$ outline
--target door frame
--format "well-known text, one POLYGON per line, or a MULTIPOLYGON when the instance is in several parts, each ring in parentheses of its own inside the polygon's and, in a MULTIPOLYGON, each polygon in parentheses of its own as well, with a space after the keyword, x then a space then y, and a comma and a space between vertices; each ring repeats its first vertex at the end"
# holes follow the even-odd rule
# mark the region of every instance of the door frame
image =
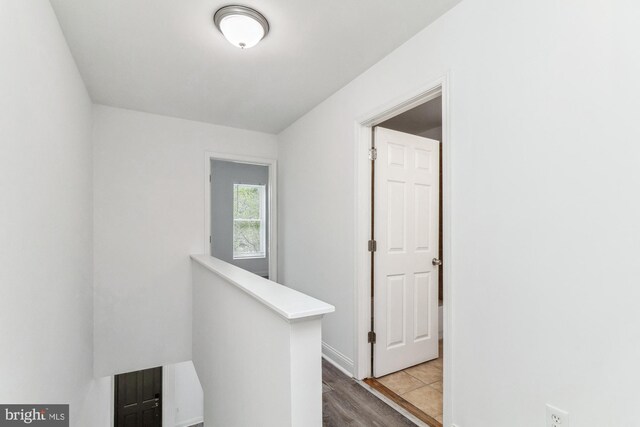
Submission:
POLYGON ((272 158, 255 157, 235 154, 210 151, 206 151, 204 155, 204 194, 205 206, 203 246, 204 254, 212 255, 211 254, 209 237, 214 238, 211 234, 211 183, 210 179, 211 171, 211 160, 217 160, 235 162, 263 166, 267 166, 269 171, 268 198, 268 228, 269 240, 268 244, 269 248, 269 280, 277 282, 278 276, 278 263, 277 242, 278 238, 277 221, 277 160, 272 158))
POLYGON ((444 352, 447 356, 444 361, 444 392, 443 399, 444 425, 449 425, 452 412, 452 369, 454 357, 452 342, 453 338, 453 302, 452 228, 451 222, 452 214, 451 196, 452 192, 452 156, 450 84, 452 76, 448 73, 434 81, 407 94, 390 100, 357 119, 355 123, 355 175, 356 205, 355 230, 356 234, 355 245, 356 262, 355 267, 355 341, 354 376, 361 381, 370 375, 371 347, 367 339, 371 318, 371 278, 370 253, 366 245, 370 237, 371 215, 371 163, 368 157, 368 151, 372 144, 372 128, 378 124, 441 95, 442 99, 442 122, 443 140, 441 146, 443 159, 442 166, 443 183, 442 187, 443 207, 443 254, 439 254, 443 260, 443 324, 444 352))

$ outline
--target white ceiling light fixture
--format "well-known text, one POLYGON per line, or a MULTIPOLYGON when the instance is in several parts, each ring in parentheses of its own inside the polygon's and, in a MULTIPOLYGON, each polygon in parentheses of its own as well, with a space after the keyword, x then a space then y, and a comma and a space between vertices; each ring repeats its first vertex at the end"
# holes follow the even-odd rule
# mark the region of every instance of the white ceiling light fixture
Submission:
POLYGON ((220 8, 214 15, 214 22, 216 26, 229 42, 235 46, 244 49, 251 48, 260 42, 269 32, 269 23, 262 14, 255 10, 244 6, 236 5, 230 5, 220 8))

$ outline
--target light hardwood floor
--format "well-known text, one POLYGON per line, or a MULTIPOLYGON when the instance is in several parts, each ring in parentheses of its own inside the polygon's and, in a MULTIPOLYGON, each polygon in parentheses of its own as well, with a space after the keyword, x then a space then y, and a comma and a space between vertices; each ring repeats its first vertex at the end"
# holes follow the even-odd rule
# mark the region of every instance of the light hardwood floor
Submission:
POLYGON ((323 360, 323 427, 344 427, 348 426, 369 427, 416 427, 413 423, 368 391, 354 380, 346 376, 335 367, 323 360))

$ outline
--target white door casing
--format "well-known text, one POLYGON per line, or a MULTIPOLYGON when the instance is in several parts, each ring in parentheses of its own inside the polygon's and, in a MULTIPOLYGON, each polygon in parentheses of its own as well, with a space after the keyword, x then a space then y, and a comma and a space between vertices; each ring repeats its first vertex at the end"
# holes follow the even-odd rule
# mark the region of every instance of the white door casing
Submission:
POLYGON ((439 142, 429 139, 383 128, 376 126, 374 136, 377 158, 375 165, 375 192, 374 223, 377 248, 374 257, 374 327, 376 334, 376 342, 374 346, 374 376, 379 377, 438 357, 438 267, 432 264, 432 260, 439 257, 438 249, 439 237, 439 142))

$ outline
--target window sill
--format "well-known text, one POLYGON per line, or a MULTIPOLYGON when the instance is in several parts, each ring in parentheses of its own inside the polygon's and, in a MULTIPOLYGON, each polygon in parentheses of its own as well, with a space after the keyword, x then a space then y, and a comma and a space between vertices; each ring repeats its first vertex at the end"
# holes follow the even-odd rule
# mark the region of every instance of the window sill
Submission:
POLYGON ((235 256, 234 255, 233 260, 237 260, 256 259, 266 259, 266 255, 258 255, 254 256, 235 256))

